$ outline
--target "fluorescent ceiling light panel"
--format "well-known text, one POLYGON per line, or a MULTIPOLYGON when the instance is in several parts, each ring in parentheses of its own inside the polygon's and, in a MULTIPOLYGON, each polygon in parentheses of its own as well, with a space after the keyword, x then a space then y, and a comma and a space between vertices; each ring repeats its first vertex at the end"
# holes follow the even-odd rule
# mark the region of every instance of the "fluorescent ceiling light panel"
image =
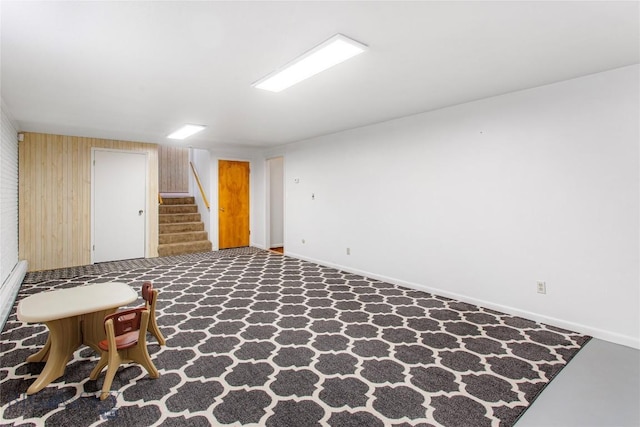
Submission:
POLYGON ((340 34, 339 33, 327 40, 275 72, 253 84, 254 87, 274 92, 279 92, 301 81, 306 79, 365 51, 367 46, 346 37, 340 34))
POLYGON ((186 124, 184 126, 167 136, 167 138, 174 139, 184 139, 190 136, 203 130, 206 126, 202 125, 186 124))

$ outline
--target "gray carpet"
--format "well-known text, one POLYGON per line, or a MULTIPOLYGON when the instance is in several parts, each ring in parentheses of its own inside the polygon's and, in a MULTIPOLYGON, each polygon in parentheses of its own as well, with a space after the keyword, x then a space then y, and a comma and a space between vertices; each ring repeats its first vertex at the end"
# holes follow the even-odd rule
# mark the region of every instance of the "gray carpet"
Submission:
POLYGON ((95 275, 112 272, 164 265, 175 265, 183 262, 196 261, 232 256, 253 254, 261 252, 261 250, 253 247, 242 247, 216 251, 164 257, 135 259, 100 263, 90 265, 57 269, 32 272, 27 273, 22 283, 33 284, 61 278, 69 278, 88 275, 95 275))
POLYGON ((161 348, 150 336, 149 351, 161 377, 152 380, 137 364, 120 368, 113 383, 111 396, 101 403, 97 398, 105 373, 94 382, 87 379, 98 357, 86 346, 76 352, 62 377, 32 397, 24 394, 44 365, 24 362, 45 343, 47 333, 44 325, 20 323, 15 316, 15 306, 2 333, 0 372, 0 421, 5 425, 89 426, 102 424, 127 426, 172 425, 359 426, 511 426, 590 337, 476 306, 366 278, 266 251, 247 249, 236 253, 208 254, 164 262, 140 260, 142 264, 123 270, 125 266, 89 267, 72 271, 43 273, 38 281, 31 273, 19 291, 18 300, 38 291, 112 281, 123 281, 138 289, 148 279, 160 290, 158 322, 168 344, 161 348))

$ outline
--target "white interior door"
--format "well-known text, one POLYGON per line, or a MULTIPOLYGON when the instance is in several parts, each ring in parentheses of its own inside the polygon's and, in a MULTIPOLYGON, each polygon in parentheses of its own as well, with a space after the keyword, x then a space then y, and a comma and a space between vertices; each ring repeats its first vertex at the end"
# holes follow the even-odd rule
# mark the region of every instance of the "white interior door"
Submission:
POLYGON ((93 244, 92 259, 93 263, 145 257, 146 199, 146 174, 147 157, 146 153, 100 150, 93 150, 93 244))

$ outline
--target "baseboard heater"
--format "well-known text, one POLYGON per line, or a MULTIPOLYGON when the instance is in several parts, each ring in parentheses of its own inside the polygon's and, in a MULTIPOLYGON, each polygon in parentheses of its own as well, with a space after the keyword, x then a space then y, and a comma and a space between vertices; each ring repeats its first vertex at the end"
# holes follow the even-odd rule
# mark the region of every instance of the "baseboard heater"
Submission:
POLYGON ((28 265, 27 261, 22 260, 18 262, 10 274, 0 288, 0 331, 2 331, 9 316, 16 297, 27 271, 28 265))

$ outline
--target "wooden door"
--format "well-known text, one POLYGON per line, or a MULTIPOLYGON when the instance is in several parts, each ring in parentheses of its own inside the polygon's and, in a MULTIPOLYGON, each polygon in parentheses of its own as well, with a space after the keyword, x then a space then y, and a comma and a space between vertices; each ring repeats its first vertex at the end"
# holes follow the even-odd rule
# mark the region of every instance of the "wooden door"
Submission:
POLYGON ((249 175, 250 171, 249 162, 219 160, 218 167, 218 209, 219 249, 249 246, 249 175))

